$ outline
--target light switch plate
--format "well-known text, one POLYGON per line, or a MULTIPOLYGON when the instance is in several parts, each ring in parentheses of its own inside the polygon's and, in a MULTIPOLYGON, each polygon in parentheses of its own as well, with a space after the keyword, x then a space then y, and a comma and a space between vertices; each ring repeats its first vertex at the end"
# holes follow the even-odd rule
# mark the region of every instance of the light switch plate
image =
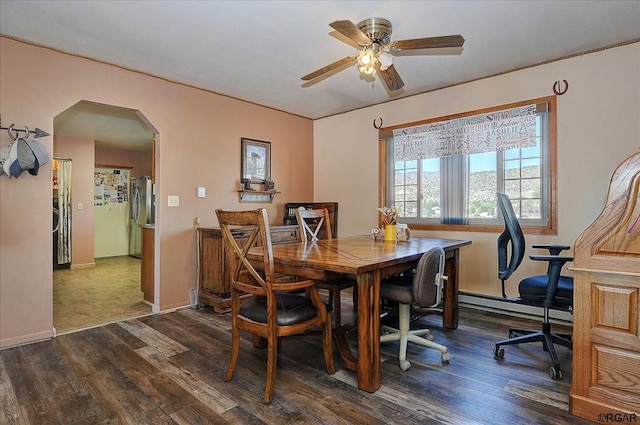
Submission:
POLYGON ((206 191, 205 187, 197 187, 197 197, 200 198, 205 198, 206 191))
POLYGON ((168 198, 168 206, 171 207, 178 207, 179 205, 179 196, 175 195, 176 196, 169 195, 168 198))

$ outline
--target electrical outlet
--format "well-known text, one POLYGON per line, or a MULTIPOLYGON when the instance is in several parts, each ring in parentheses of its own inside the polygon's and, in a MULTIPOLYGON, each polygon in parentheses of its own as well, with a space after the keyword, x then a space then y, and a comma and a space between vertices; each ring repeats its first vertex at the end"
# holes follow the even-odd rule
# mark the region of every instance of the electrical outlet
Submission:
POLYGON ((169 195, 168 198, 168 206, 171 207, 178 207, 179 205, 179 196, 175 195, 176 196, 169 195))

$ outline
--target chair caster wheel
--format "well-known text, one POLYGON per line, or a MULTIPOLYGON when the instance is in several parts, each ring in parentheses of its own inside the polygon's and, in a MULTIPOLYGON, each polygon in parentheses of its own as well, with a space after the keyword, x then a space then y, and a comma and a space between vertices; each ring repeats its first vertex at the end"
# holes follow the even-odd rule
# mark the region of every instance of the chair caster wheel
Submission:
POLYGON ((496 346, 493 351, 494 358, 495 357, 500 359, 504 358, 505 353, 504 349, 499 347, 500 346, 496 346))
POLYGON ((409 369, 411 365, 409 361, 405 360, 401 360, 399 364, 401 369, 404 371, 408 370, 409 369))
POLYGON ((554 380, 561 380, 562 378, 562 372, 560 368, 555 366, 551 366, 548 371, 549 377, 554 380))
POLYGON ((442 363, 445 364, 449 364, 450 360, 450 356, 448 352, 446 353, 442 353, 441 358, 442 363))

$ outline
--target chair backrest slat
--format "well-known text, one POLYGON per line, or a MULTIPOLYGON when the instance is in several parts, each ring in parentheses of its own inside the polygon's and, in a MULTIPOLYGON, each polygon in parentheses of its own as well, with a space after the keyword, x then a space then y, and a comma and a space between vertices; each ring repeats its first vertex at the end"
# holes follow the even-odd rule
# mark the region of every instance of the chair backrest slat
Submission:
POLYGON ((268 290, 274 281, 274 269, 273 256, 269 225, 266 210, 262 209, 247 211, 224 211, 217 208, 216 213, 223 237, 228 261, 231 268, 232 284, 244 291, 259 294, 268 290), (242 237, 234 237, 233 229, 242 229, 242 237), (256 268, 257 264, 261 265, 256 268))
POLYGON ((306 209, 297 209, 295 213, 299 229, 300 237, 303 242, 312 241, 316 241, 322 239, 332 239, 332 232, 328 209, 314 209, 310 210, 306 209), (308 224, 311 222, 315 222, 315 228, 313 228, 308 224))

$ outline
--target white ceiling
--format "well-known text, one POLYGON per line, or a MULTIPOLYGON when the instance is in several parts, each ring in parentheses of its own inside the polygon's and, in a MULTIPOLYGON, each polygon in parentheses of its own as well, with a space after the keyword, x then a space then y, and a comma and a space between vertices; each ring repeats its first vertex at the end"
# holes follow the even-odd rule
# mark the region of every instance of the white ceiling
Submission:
POLYGON ((5 35, 118 65, 305 117, 315 119, 375 104, 634 40, 640 40, 640 1, 203 1, 48 1, 0 0, 0 33, 5 35), (300 77, 355 52, 328 24, 336 20, 347 19, 355 23, 371 17, 381 17, 393 22, 393 40, 460 34, 466 39, 462 52, 449 51, 447 55, 439 55, 437 49, 414 51, 412 55, 401 54, 394 58, 394 66, 406 84, 399 92, 389 93, 381 81, 368 82, 360 78, 354 65, 305 88, 300 77))

